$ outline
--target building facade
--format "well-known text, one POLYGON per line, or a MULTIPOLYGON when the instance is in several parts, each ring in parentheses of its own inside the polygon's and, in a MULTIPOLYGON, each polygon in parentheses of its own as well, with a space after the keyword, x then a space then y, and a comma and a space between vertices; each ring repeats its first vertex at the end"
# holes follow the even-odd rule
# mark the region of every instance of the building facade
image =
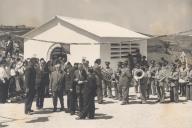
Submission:
POLYGON ((57 16, 52 19, 46 23, 39 27, 24 35, 25 39, 24 44, 24 58, 30 58, 32 57, 43 58, 46 60, 50 59, 54 49, 61 47, 67 55, 68 61, 73 62, 71 63, 77 62, 81 62, 82 58, 84 58, 90 61, 90 65, 93 65, 94 61, 99 58, 102 60, 102 65, 106 61, 110 61, 112 67, 116 67, 117 62, 126 60, 127 54, 130 53, 134 54, 137 48, 139 49, 142 55, 147 56, 147 36, 140 34, 118 26, 111 23, 91 20, 78 19, 59 16, 57 16))

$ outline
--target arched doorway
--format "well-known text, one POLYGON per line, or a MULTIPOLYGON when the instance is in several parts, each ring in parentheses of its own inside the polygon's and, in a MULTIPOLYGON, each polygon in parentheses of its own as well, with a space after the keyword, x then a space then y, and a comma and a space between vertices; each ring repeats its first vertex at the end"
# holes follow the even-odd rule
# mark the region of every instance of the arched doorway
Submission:
POLYGON ((63 59, 67 61, 67 54, 65 48, 61 47, 55 47, 52 51, 50 55, 51 60, 55 60, 59 58, 65 58, 63 59))
POLYGON ((66 61, 67 61, 68 57, 67 59, 67 54, 69 54, 70 48, 70 46, 69 45, 61 44, 53 44, 49 49, 47 55, 48 60, 50 60, 54 61, 59 58, 61 58, 66 61))

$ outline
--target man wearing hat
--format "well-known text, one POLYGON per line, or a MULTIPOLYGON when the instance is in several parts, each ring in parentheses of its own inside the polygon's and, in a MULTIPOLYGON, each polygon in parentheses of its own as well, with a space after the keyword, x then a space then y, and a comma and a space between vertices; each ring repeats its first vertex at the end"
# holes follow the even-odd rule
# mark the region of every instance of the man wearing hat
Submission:
MULTIPOLYGON (((112 95, 111 82, 111 80, 108 80, 104 79, 104 87, 103 88, 104 92, 104 96, 107 97, 108 96, 110 98, 114 97, 112 95)), ((110 75, 112 76, 113 72, 112 68, 110 68, 110 62, 107 61, 105 62, 106 66, 105 71, 110 75)))
POLYGON ((121 73, 122 63, 123 62, 118 62, 117 67, 117 68, 114 72, 112 76, 112 85, 114 88, 115 96, 115 100, 122 99, 122 95, 121 91, 118 90, 120 90, 119 85, 119 78, 121 73))
POLYGON ((168 75, 166 73, 167 71, 165 67, 166 66, 161 63, 159 63, 159 66, 156 73, 157 83, 157 87, 158 101, 160 101, 160 103, 164 103, 165 101, 165 91, 166 77, 165 75, 168 75))
POLYGON ((132 74, 131 71, 126 62, 124 63, 123 63, 120 77, 119 84, 119 85, 122 89, 122 94, 123 96, 121 105, 125 105, 129 103, 129 89, 131 82, 132 78, 132 74))
POLYGON ((151 60, 148 71, 148 75, 149 79, 148 77, 149 90, 148 91, 154 96, 157 94, 155 82, 155 75, 157 68, 156 63, 155 65, 155 60, 151 60))
POLYGON ((170 101, 172 102, 176 102, 176 104, 179 100, 178 89, 179 85, 178 87, 179 73, 177 70, 177 66, 173 64, 172 66, 171 73, 171 74, 168 78, 168 79, 170 83, 170 101))
MULTIPOLYGON (((134 88, 136 95, 139 91, 139 84, 137 80, 135 79, 133 79, 134 87, 134 88)), ((139 68, 140 70, 140 65, 139 64, 135 64, 134 69, 133 67, 132 73, 134 76, 134 72, 138 70, 139 68)))
POLYGON ((131 70, 135 67, 134 66, 133 55, 129 53, 128 54, 128 60, 127 58, 128 64, 131 70))
POLYGON ((184 61, 179 69, 179 79, 180 93, 181 96, 186 96, 186 91, 187 77, 188 69, 185 62, 184 61))
POLYGON ((148 62, 146 56, 142 56, 141 62, 141 66, 148 66, 148 62))
POLYGON ((122 98, 122 87, 120 85, 120 77, 122 72, 123 62, 119 62, 118 64, 118 68, 116 76, 118 76, 116 78, 118 82, 117 86, 118 84, 118 100, 120 100, 121 102, 122 98))

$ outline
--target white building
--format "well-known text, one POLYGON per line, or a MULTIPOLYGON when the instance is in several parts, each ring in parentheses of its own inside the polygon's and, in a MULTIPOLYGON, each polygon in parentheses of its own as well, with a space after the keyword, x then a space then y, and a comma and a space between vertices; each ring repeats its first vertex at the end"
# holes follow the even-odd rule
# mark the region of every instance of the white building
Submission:
POLYGON ((54 49, 59 47, 63 47, 71 54, 67 54, 68 60, 73 63, 76 62, 81 62, 82 58, 89 60, 91 65, 94 63, 95 59, 100 58, 103 62, 110 61, 112 67, 116 67, 118 61, 124 61, 128 53, 129 52, 134 54, 135 50, 138 49, 140 50, 141 54, 147 56, 147 40, 145 40, 146 36, 129 30, 113 24, 112 23, 90 20, 79 19, 57 16, 52 19, 46 23, 23 36, 30 39, 25 39, 24 44, 24 58, 36 57, 40 58, 44 58, 49 61, 51 53, 54 49), (141 40, 132 41, 136 39, 145 39, 141 40), (90 43, 90 45, 85 45, 85 43, 90 43), (31 38, 38 40, 30 40, 31 38), (51 42, 45 42, 49 40, 51 42), (75 45, 76 42, 79 45, 75 45))

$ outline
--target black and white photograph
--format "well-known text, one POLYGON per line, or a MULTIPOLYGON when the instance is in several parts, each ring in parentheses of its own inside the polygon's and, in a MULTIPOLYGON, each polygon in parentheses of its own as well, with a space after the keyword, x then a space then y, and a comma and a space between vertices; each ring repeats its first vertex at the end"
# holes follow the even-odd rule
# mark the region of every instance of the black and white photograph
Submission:
POLYGON ((0 0, 0 128, 107 128, 192 128, 192 0, 0 0))

